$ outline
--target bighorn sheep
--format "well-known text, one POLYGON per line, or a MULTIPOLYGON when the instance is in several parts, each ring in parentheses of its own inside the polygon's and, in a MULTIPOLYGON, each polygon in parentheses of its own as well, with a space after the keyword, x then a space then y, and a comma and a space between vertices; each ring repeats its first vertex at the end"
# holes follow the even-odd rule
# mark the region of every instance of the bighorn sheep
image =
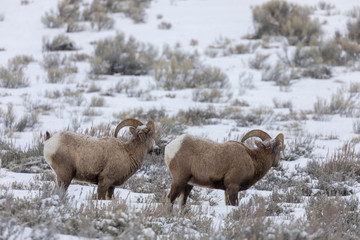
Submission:
POLYGON ((182 204, 185 204, 188 196, 194 185, 210 188, 226 190, 231 205, 238 205, 238 192, 248 189, 265 175, 272 166, 277 167, 280 163, 280 153, 285 147, 283 134, 279 134, 274 140, 268 134, 261 130, 252 130, 245 135, 240 142, 234 141, 230 141, 223 143, 219 143, 189 135, 184 135, 180 136, 168 144, 165 149, 165 162, 172 176, 172 182, 170 191, 168 197, 172 203, 181 194, 183 195, 182 204), (256 141, 257 148, 252 150, 242 143, 250 137, 259 137, 262 141, 256 141))
POLYGON ((59 132, 50 137, 50 133, 46 132, 44 147, 44 156, 46 161, 56 173, 57 177, 57 185, 64 188, 66 191, 72 179, 92 183, 98 185, 97 194, 99 199, 112 198, 115 186, 121 185, 139 169, 143 162, 148 152, 152 150, 155 144, 154 138, 155 134, 155 126, 153 121, 149 121, 146 125, 135 119, 126 119, 116 126, 114 137, 107 137, 99 138, 68 132, 59 132), (132 136, 130 140, 125 143, 116 138, 119 130, 126 126, 130 126, 130 131, 132 136))

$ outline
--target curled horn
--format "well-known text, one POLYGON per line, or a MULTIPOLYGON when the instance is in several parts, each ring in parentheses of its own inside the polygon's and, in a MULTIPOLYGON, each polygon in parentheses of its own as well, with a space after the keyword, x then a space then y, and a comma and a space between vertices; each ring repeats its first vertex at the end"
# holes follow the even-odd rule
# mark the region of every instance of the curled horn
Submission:
POLYGON ((117 138, 117 135, 121 128, 122 128, 126 126, 131 126, 136 128, 137 127, 143 125, 143 123, 138 120, 134 119, 126 119, 124 120, 118 124, 115 130, 114 137, 117 138))
POLYGON ((282 150, 286 149, 285 148, 284 139, 284 135, 281 133, 275 138, 276 142, 280 142, 282 147, 282 150))
POLYGON ((254 129, 256 130, 252 130, 247 133, 241 140, 242 143, 246 141, 249 138, 254 137, 258 137, 263 141, 265 141, 267 139, 271 139, 270 135, 263 131, 258 129, 254 129))
POLYGON ((153 121, 151 120, 146 124, 148 125, 146 125, 148 129, 152 130, 155 136, 155 125, 153 121))

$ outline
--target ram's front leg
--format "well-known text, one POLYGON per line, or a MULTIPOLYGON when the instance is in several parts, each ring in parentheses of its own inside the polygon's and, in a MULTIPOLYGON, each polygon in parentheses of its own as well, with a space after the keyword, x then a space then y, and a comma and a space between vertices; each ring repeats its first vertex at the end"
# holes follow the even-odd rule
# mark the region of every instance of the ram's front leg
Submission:
POLYGON ((115 186, 110 186, 107 191, 106 196, 106 200, 110 200, 114 198, 113 197, 115 186))
POLYGON ((238 196, 239 188, 238 186, 234 184, 230 184, 230 185, 226 187, 226 189, 225 193, 229 194, 228 195, 228 199, 227 201, 231 204, 229 205, 236 206, 238 205, 238 196))
MULTIPOLYGON (((113 181, 112 181, 107 178, 99 178, 97 193, 98 197, 98 200, 106 200, 106 195, 110 188, 112 187, 113 181)), ((114 190, 113 188, 112 192, 112 194, 114 190)))

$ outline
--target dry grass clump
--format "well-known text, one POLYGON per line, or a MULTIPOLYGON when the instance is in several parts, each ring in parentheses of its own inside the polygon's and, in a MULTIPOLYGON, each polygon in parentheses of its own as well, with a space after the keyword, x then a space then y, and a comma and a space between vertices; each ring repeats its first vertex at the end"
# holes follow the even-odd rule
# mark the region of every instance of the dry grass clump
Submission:
POLYGON ((135 23, 144 23, 146 19, 146 14, 145 10, 150 6, 151 0, 106 0, 104 4, 109 11, 113 13, 122 13, 127 17, 131 18, 134 22, 135 23))
POLYGON ((249 67, 255 69, 260 70, 267 67, 268 65, 265 63, 266 61, 270 56, 271 55, 267 54, 256 53, 254 58, 251 58, 249 61, 249 67))
POLYGON ((79 1, 65 0, 63 0, 58 2, 57 11, 51 10, 50 11, 45 13, 45 14, 41 19, 41 21, 46 27, 51 28, 58 28, 62 26, 66 23, 73 23, 79 21, 80 21, 81 17, 79 1))
POLYGON ((38 122, 38 113, 36 112, 32 112, 28 114, 26 114, 18 121, 14 127, 14 130, 18 132, 22 132, 26 129, 24 128, 31 128, 35 126, 38 122))
POLYGON ((315 137, 311 135, 303 135, 297 137, 293 140, 287 142, 286 148, 284 152, 284 156, 283 159, 287 161, 294 161, 302 157, 305 158, 310 158, 312 157, 312 153, 316 146, 315 145, 316 137, 315 137))
POLYGON ((240 86, 239 94, 241 95, 245 94, 247 90, 254 89, 255 87, 254 82, 253 84, 254 76, 252 73, 248 73, 244 72, 239 75, 239 88, 240 86))
POLYGON ((348 143, 340 149, 331 156, 327 158, 329 160, 322 165, 322 169, 324 176, 328 175, 328 179, 332 179, 334 181, 345 181, 350 179, 354 179, 358 181, 360 180, 360 157, 358 153, 356 153, 354 146, 348 143))
POLYGON ((78 133, 88 135, 95 137, 110 137, 114 136, 114 132, 115 128, 116 125, 112 126, 109 124, 101 123, 101 124, 94 126, 89 127, 91 128, 81 129, 77 130, 78 133))
MULTIPOLYGON (((292 186, 296 185, 297 183, 294 179, 290 174, 287 174, 286 169, 285 169, 281 166, 277 167, 279 168, 270 169, 268 173, 254 185, 254 188, 258 190, 265 191, 272 191, 274 190, 274 186, 276 186, 276 189, 283 189, 285 190, 292 186), (269 181, 273 183, 273 185, 268 185, 269 181)), ((251 143, 247 146, 251 147, 255 145, 252 141, 252 146, 250 145, 251 143)))
POLYGON ((63 34, 61 34, 53 38, 53 40, 51 41, 47 38, 43 38, 43 49, 45 49, 47 51, 70 51, 77 50, 75 43, 72 41, 70 39, 67 35, 63 34))
POLYGON ((12 129, 15 123, 15 114, 13 110, 13 104, 9 103, 7 106, 7 110, 6 113, 2 113, 1 111, 1 114, 3 118, 3 123, 6 129, 7 128, 12 129))
POLYGON ((318 65, 325 64, 331 66, 344 66, 352 64, 359 59, 360 55, 360 48, 359 44, 352 40, 348 38, 342 36, 338 33, 336 33, 334 38, 327 41, 321 42, 318 46, 306 47, 298 44, 293 60, 295 66, 302 67, 306 68, 314 65, 318 65))
POLYGON ((154 65, 154 78, 164 89, 169 90, 191 88, 226 88, 227 86, 228 78, 226 74, 222 72, 222 70, 216 67, 205 66, 200 63, 198 54, 189 54, 176 49, 172 50, 169 46, 166 46, 160 59, 154 65))
POLYGON ((84 53, 76 53, 78 52, 75 53, 70 55, 69 57, 71 61, 77 62, 81 62, 86 61, 90 59, 90 56, 88 54, 84 53))
POLYGON ((190 108, 187 110, 180 110, 177 114, 176 119, 182 124, 192 126, 196 126, 206 124, 212 124, 217 122, 219 117, 219 116, 215 108, 210 105, 206 109, 196 108, 190 108))
POLYGON ((137 108, 130 111, 121 112, 117 114, 114 114, 114 117, 119 119, 119 120, 127 118, 134 118, 142 120, 143 119, 156 121, 166 117, 166 110, 163 108, 158 109, 156 108, 151 108, 147 110, 145 110, 142 108, 137 108))
POLYGON ((225 38, 221 36, 214 40, 214 42, 210 45, 208 46, 204 53, 206 55, 210 57, 222 57, 231 55, 236 54, 242 54, 249 53, 253 51, 253 46, 251 43, 245 44, 236 44, 234 45, 230 39, 225 37, 225 38))
POLYGON ((91 27, 92 29, 98 31, 114 29, 113 28, 115 21, 105 13, 101 12, 94 12, 91 18, 91 27))
POLYGON ((244 203, 240 203, 240 206, 229 213, 225 220, 225 223, 221 235, 225 237, 225 239, 268 239, 270 235, 274 229, 268 229, 272 224, 271 220, 266 221, 266 201, 264 197, 254 196, 244 203))
POLYGON ((39 138, 33 145, 26 148, 25 149, 15 148, 9 143, 7 144, 6 151, 0 151, 1 165, 2 168, 7 168, 12 171, 16 172, 31 173, 38 173, 50 168, 48 164, 45 161, 43 157, 43 144, 39 138))
POLYGON ((348 31, 348 37, 349 39, 357 42, 358 43, 360 43, 360 17, 357 17, 355 21, 349 21, 347 25, 348 31))
POLYGON ((353 129, 354 133, 359 134, 360 134, 360 120, 355 120, 353 123, 353 129))
POLYGON ((133 37, 129 37, 127 40, 123 33, 118 33, 115 37, 111 37, 97 42, 95 49, 95 55, 91 61, 92 73, 96 75, 103 74, 114 74, 119 73, 125 75, 141 75, 148 74, 152 67, 154 60, 157 55, 157 50, 150 44, 146 44, 138 41, 133 37))
POLYGON ((90 7, 84 9, 83 12, 83 17, 85 21, 90 21, 91 25, 91 28, 98 31, 105 30, 109 30, 113 28, 115 22, 112 18, 108 16, 109 10, 105 2, 97 1, 93 1, 90 6, 90 7))
POLYGON ((316 120, 323 120, 330 116, 331 115, 335 114, 339 114, 345 116, 350 117, 354 115, 356 107, 356 99, 354 99, 354 95, 352 94, 348 94, 341 89, 339 89, 336 93, 332 94, 330 103, 327 102, 326 99, 320 98, 314 103, 314 114, 313 118, 316 120))
POLYGON ((193 93, 192 100, 196 102, 200 102, 217 103, 221 102, 222 98, 223 100, 224 95, 223 91, 219 90, 215 88, 211 88, 213 89, 197 89, 193 91, 193 93))
POLYGON ((34 59, 30 56, 22 55, 20 55, 8 60, 8 62, 7 67, 0 66, 0 86, 6 88, 17 88, 26 87, 29 85, 29 81, 27 77, 25 75, 24 70, 28 64, 34 61, 34 59))
POLYGON ((338 33, 336 33, 334 38, 326 41, 322 42, 315 46, 305 46, 301 44, 298 44, 290 64, 301 69, 301 75, 304 77, 309 77, 319 79, 329 79, 332 75, 332 71, 330 66, 352 66, 359 60, 360 56, 360 47, 358 43, 342 36, 338 33))
POLYGON ((274 68, 269 66, 265 67, 262 71, 262 75, 261 77, 262 81, 270 81, 275 82, 276 85, 282 87, 288 87, 290 84, 291 79, 293 78, 291 68, 290 68, 278 61, 274 68))
POLYGON ((308 68, 314 65, 322 63, 320 53, 317 47, 313 47, 305 46, 299 44, 296 46, 296 50, 294 55, 292 61, 296 67, 308 68))
POLYGON ((316 65, 312 67, 310 67, 308 68, 303 71, 302 74, 303 77, 307 77, 317 79, 328 79, 332 77, 332 69, 324 65, 316 65))
MULTIPOLYGON (((0 111, 0 116, 2 119, 2 121, 0 121, 4 126, 4 132, 8 137, 12 136, 14 132, 23 132, 25 128, 33 128, 38 122, 38 117, 40 109, 26 109, 30 112, 23 115, 20 120, 17 120, 18 117, 15 115, 14 111, 13 104, 9 103, 7 106, 7 111, 5 112, 0 111)), ((27 107, 26 103, 25 105, 24 103, 25 107, 27 107)))
POLYGON ((292 109, 292 104, 291 100, 283 101, 279 100, 275 98, 273 98, 273 103, 275 108, 287 108, 292 109))
POLYGON ((135 94, 132 93, 135 93, 138 88, 139 84, 139 79, 135 78, 132 78, 128 80, 126 79, 120 79, 115 86, 115 92, 119 93, 123 93, 123 92, 129 97, 135 94))
POLYGON ((323 195, 318 197, 311 197, 308 204, 305 209, 306 211, 306 216, 308 224, 307 231, 312 236, 315 238, 324 239, 355 239, 359 237, 360 233, 358 228, 358 224, 360 220, 359 205, 359 200, 354 198, 346 199, 338 197, 328 197, 323 195))
POLYGON ((307 173, 311 178, 319 180, 315 184, 314 188, 319 189, 321 193, 329 196, 333 196, 338 195, 345 196, 353 194, 353 191, 351 186, 355 183, 360 181, 360 164, 359 155, 355 151, 354 146, 348 143, 332 155, 327 157, 324 162, 317 159, 310 161, 304 169, 305 173, 307 173))
POLYGON ((162 21, 162 22, 158 24, 158 27, 159 29, 168 30, 172 28, 172 24, 168 22, 162 21))
POLYGON ((90 106, 88 107, 85 109, 84 109, 82 113, 83 113, 83 115, 88 117, 90 119, 88 119, 89 121, 92 117, 101 116, 103 114, 102 111, 99 110, 93 107, 90 106))
POLYGON ((107 15, 113 13, 123 13, 127 17, 131 18, 135 23, 144 23, 146 19, 146 14, 145 10, 150 4, 151 0, 106 0, 104 1, 94 0, 89 7, 84 9, 83 13, 83 17, 86 21, 90 21, 92 25, 97 25, 103 27, 97 28, 97 30, 108 29, 112 29, 114 22, 112 18, 107 15), (101 24, 101 22, 105 23, 107 24, 101 24))
POLYGON ((77 68, 75 64, 70 61, 68 57, 64 56, 62 56, 58 53, 52 53, 44 55, 43 59, 42 66, 47 72, 47 82, 52 83, 63 83, 66 79, 68 77, 72 74, 77 72, 77 68))
POLYGON ((280 57, 280 60, 277 61, 276 64, 269 63, 268 60, 271 55, 267 54, 256 53, 254 58, 250 58, 248 63, 250 68, 256 69, 261 71, 261 81, 270 81, 275 82, 276 86, 280 86, 281 90, 287 90, 291 84, 291 80, 299 78, 297 70, 294 65, 287 60, 280 57))
POLYGON ((88 8, 86 4, 82 4, 85 6, 81 13, 81 1, 75 0, 63 0, 59 2, 56 10, 51 10, 45 13, 41 20, 44 25, 49 28, 59 28, 66 24, 67 24, 67 32, 77 32, 85 30, 85 26, 79 22, 82 21, 89 21, 91 28, 97 31, 108 30, 113 28, 115 21, 108 15, 114 13, 121 13, 130 18, 136 23, 141 23, 145 22, 146 14, 145 10, 150 4, 151 0, 107 0, 103 1, 97 0, 92 1, 88 8))
POLYGON ((100 87, 93 81, 92 81, 86 92, 91 93, 99 92, 101 91, 101 87, 100 87))
POLYGON ((360 7, 358 6, 354 6, 353 8, 347 11, 346 15, 353 18, 357 18, 360 17, 360 7))
POLYGON ((275 116, 274 112, 271 108, 262 106, 263 107, 254 108, 250 109, 247 113, 243 113, 239 115, 237 115, 235 119, 238 126, 243 127, 245 127, 257 125, 263 125, 268 124, 274 120, 276 116, 275 116))
POLYGON ((143 100, 151 100, 152 98, 150 94, 149 94, 152 87, 153 86, 149 85, 148 88, 142 88, 138 86, 140 82, 139 78, 133 77, 129 78, 131 79, 127 79, 123 78, 118 81, 115 86, 113 90, 117 93, 124 93, 129 97, 133 97, 140 98, 143 100))
POLYGON ((328 11, 334 9, 335 7, 336 6, 330 3, 325 2, 327 1, 321 1, 319 2, 318 3, 318 7, 320 10, 324 10, 328 11))
POLYGON ((265 35, 276 36, 283 36, 287 37, 291 45, 294 45, 300 42, 306 45, 317 43, 322 34, 320 24, 318 20, 313 20, 310 18, 311 10, 309 7, 305 7, 284 1, 277 1, 273 0, 263 4, 260 6, 255 6, 252 11, 255 28, 254 38, 260 38, 265 35))
POLYGON ((105 104, 105 99, 103 97, 99 97, 93 96, 91 99, 91 101, 90 106, 93 107, 103 107, 105 104))
MULTIPOLYGON (((85 101, 85 96, 84 98, 83 93, 84 91, 80 89, 75 89, 65 88, 62 92, 62 94, 65 98, 65 102, 72 106, 81 106, 84 101, 85 101)), ((58 94, 58 92, 55 92, 55 94, 58 94)))
POLYGON ((334 59, 334 56, 329 56, 331 55, 325 56, 328 53, 324 50, 328 48, 326 46, 335 46, 330 44, 325 46, 321 50, 316 46, 310 47, 301 45, 297 45, 295 53, 293 57, 292 62, 295 67, 301 68, 301 75, 304 77, 308 77, 318 79, 327 79, 332 76, 332 72, 330 68, 324 64, 324 59, 329 63, 334 59), (321 56, 322 52, 324 55, 324 58, 321 56))

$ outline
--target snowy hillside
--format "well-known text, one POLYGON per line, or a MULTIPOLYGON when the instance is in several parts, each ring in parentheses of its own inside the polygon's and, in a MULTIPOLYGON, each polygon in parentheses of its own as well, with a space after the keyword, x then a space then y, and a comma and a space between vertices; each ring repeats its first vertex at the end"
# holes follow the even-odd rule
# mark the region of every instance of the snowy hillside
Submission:
MULTIPOLYGON (((291 1, 283 2, 259 0, 253 1, 225 0, 51 0, 1 0, 0 6, 0 233, 6 239, 78 239, 83 238, 124 239, 360 239, 360 136, 360 6, 354 1, 291 1), (239 207, 225 206, 223 191, 195 187, 185 208, 171 207, 166 198, 172 180, 164 162, 163 150, 167 143, 184 132, 219 142, 238 140, 248 131, 257 128, 262 129, 274 137, 280 133, 284 134, 286 147, 282 155, 281 166, 270 170, 260 181, 246 191, 239 193, 239 207), (156 143, 162 151, 160 155, 149 155, 140 170, 123 185, 115 189, 115 200, 96 201, 96 186, 73 181, 66 193, 59 191, 51 192, 55 185, 56 176, 43 158, 43 144, 45 131, 52 133, 65 130, 99 136, 112 136, 117 124, 125 118, 135 118, 144 122, 155 120, 157 130, 156 143)), ((247 145, 256 147, 248 140, 247 145)))

